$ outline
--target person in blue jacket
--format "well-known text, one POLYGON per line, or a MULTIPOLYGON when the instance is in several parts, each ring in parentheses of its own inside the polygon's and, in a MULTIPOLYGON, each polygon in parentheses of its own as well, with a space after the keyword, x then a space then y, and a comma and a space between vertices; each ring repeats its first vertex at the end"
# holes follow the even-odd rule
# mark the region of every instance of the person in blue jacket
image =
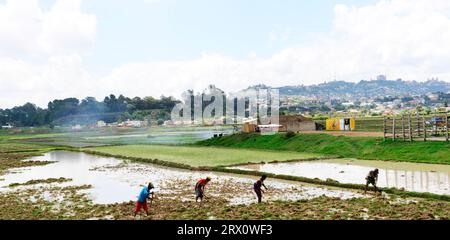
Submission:
POLYGON ((147 217, 149 215, 147 201, 147 199, 149 199, 154 196, 154 192, 152 191, 154 188, 153 184, 149 182, 148 186, 143 188, 140 193, 138 197, 138 199, 136 203, 136 207, 134 213, 134 217, 136 217, 136 215, 141 211, 142 207, 146 213, 147 217))

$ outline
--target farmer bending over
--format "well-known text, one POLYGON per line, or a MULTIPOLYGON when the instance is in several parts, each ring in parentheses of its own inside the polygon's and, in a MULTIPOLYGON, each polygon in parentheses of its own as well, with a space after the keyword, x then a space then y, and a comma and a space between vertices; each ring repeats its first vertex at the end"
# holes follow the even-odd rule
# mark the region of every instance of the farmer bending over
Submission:
POLYGON ((204 196, 205 187, 211 180, 210 176, 205 179, 201 179, 196 183, 195 190, 196 198, 196 202, 198 202, 198 200, 203 201, 204 196))
POLYGON ((266 186, 265 187, 264 182, 268 176, 264 175, 258 181, 254 183, 254 190, 256 194, 258 199, 258 203, 261 203, 262 201, 262 193, 264 193, 264 191, 262 189, 263 186, 266 190, 268 190, 266 186))
POLYGON ((366 193, 370 184, 372 184, 375 188, 376 192, 382 192, 376 187, 378 179, 379 171, 378 169, 373 170, 375 171, 370 171, 367 177, 366 178, 366 182, 365 193, 366 193))
POLYGON ((147 201, 147 199, 151 199, 152 196, 153 198, 154 192, 152 191, 154 188, 154 187, 152 183, 149 183, 148 186, 143 188, 140 193, 138 197, 138 199, 136 203, 136 207, 134 213, 134 218, 141 210, 142 207, 146 213, 147 217, 149 215, 147 201))

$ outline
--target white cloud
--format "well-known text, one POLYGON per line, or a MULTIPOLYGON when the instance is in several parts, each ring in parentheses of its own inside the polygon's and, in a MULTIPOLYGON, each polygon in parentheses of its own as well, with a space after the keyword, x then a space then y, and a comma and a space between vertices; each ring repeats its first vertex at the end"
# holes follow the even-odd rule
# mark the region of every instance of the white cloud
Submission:
POLYGON ((235 59, 222 55, 206 53, 197 59, 185 61, 163 61, 127 63, 113 70, 106 76, 94 79, 83 67, 82 57, 92 46, 95 40, 96 24, 95 16, 84 13, 80 10, 80 0, 60 0, 47 12, 40 9, 37 0, 11 0, 5 5, 0 5, 0 57, 0 75, 1 107, 21 104, 27 101, 32 101, 42 105, 54 98, 74 96, 78 97, 91 96, 102 97, 109 93, 145 96, 149 95, 158 96, 163 94, 179 96, 183 90, 194 88, 197 92, 212 83, 227 91, 235 91, 253 84, 262 83, 275 86, 319 83, 331 80, 335 74, 340 79, 355 81, 368 78, 385 72, 392 78, 423 80, 433 76, 450 81, 450 5, 450 0, 402 0, 382 1, 373 5, 362 7, 336 5, 332 31, 318 36, 315 42, 285 49, 268 58, 258 58, 256 53, 244 59, 235 59), (38 63, 28 60, 22 56, 36 55, 46 59, 38 63), (29 4, 17 4, 25 1, 29 4))
POLYGON ((49 10, 45 11, 40 8, 38 0, 8 0, 4 5, 0 4, 0 94, 1 98, 0 107, 10 107, 28 102, 34 102, 44 107, 49 100, 54 98, 72 96, 83 97, 89 88, 90 76, 83 68, 82 56, 89 53, 95 41, 96 31, 96 16, 80 12, 82 0, 57 0, 49 10))
POLYGON ((95 42, 96 32, 96 16, 80 12, 82 0, 60 0, 56 1, 49 11, 45 12, 40 8, 38 0, 8 0, 5 5, 0 5, 0 53, 9 57, 32 56, 51 56, 57 54, 75 54, 88 52, 95 42))
POLYGON ((89 51, 95 42, 96 34, 96 18, 94 15, 83 13, 81 11, 81 0, 58 0, 52 7, 49 12, 44 15, 42 24, 43 28, 42 31, 38 37, 39 48, 49 54, 62 54, 85 53, 89 51))
POLYGON ((0 107, 10 107, 20 105, 26 102, 32 102, 44 107, 51 100, 58 98, 65 98, 71 96, 80 97, 86 97, 86 94, 93 93, 90 83, 91 78, 88 72, 83 69, 81 57, 77 55, 67 55, 65 56, 57 56, 49 58, 44 64, 34 64, 20 60, 0 58, 0 71, 1 81, 0 92, 1 100, 0 107))
MULTIPOLYGON (((103 82, 112 82, 112 86, 127 84, 130 93, 140 95, 176 94, 178 96, 183 89, 193 88, 198 91, 212 83, 226 90, 236 90, 254 84, 263 83, 275 86, 290 84, 312 84, 331 80, 335 75, 340 79, 356 81, 387 72, 390 77, 422 81, 432 76, 438 76, 442 79, 450 80, 450 70, 448 66, 450 59, 450 0, 394 0, 392 1, 380 1, 378 4, 364 7, 355 7, 343 5, 336 5, 332 32, 318 37, 316 42, 300 47, 286 49, 266 59, 258 59, 254 56, 242 60, 238 60, 218 55, 205 54, 198 59, 182 62, 176 61, 138 63, 127 64, 114 70, 103 82)), ((271 35, 278 40, 283 38, 283 34, 276 34, 271 35)), ((110 91, 115 90, 111 86, 110 91)))

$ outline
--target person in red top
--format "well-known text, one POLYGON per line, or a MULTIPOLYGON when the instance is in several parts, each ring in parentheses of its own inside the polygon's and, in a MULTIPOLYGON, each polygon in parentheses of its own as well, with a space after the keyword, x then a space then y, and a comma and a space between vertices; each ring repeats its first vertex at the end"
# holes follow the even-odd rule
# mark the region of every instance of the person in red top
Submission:
POLYGON ((203 201, 204 196, 205 187, 211 180, 210 176, 205 179, 201 179, 196 183, 195 190, 196 198, 196 202, 198 202, 198 200, 203 201))
POLYGON ((263 186, 266 190, 268 190, 266 186, 265 187, 264 182, 268 176, 264 175, 261 177, 261 179, 254 183, 254 190, 256 194, 258 199, 258 203, 261 203, 262 201, 262 193, 264 193, 264 191, 262 189, 263 186))

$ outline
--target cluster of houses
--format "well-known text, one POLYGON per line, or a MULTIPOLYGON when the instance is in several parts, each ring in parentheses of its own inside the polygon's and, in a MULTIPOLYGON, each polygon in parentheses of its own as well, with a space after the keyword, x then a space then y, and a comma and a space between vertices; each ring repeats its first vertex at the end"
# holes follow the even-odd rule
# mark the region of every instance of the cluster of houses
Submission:
POLYGON ((327 119, 325 125, 316 122, 312 119, 301 115, 284 115, 279 117, 278 124, 259 125, 257 119, 249 119, 244 122, 242 128, 242 132, 247 133, 251 133, 258 132, 262 134, 270 134, 276 132, 291 132, 298 133, 324 130, 331 131, 354 131, 356 128, 356 122, 354 118, 333 118, 327 119))
POLYGON ((126 128, 144 128, 149 126, 148 121, 132 120, 127 120, 127 121, 116 123, 118 122, 112 123, 107 123, 104 121, 96 121, 98 122, 94 125, 88 126, 83 126, 79 124, 73 125, 71 128, 72 130, 77 131, 83 130, 85 128, 105 128, 109 127, 126 128))

